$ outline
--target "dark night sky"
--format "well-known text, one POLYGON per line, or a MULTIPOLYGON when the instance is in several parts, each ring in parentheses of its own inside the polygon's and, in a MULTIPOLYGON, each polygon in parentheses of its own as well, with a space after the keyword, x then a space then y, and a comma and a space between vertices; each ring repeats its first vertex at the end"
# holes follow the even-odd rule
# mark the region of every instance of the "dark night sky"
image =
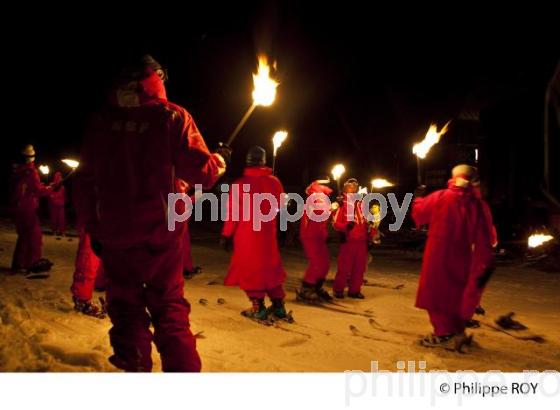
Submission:
MULTIPOLYGON (((290 138, 281 151, 280 175, 289 184, 300 184, 306 164, 311 178, 327 171, 335 161, 342 160, 355 169, 364 168, 394 178, 398 164, 401 173, 414 177, 415 163, 411 151, 412 142, 422 137, 431 121, 442 123, 454 118, 469 104, 489 106, 497 111, 520 99, 532 118, 518 127, 520 133, 542 134, 540 119, 544 86, 558 61, 560 48, 549 21, 552 11, 500 10, 494 14, 473 5, 469 10, 441 10, 437 13, 418 13, 366 8, 356 3, 262 2, 224 7, 215 1, 204 10, 166 5, 135 6, 133 10, 117 10, 97 4, 80 6, 81 10, 65 10, 69 17, 54 9, 35 10, 32 16, 19 11, 12 16, 17 28, 3 34, 5 68, 7 60, 14 81, 5 78, 11 112, 7 118, 11 131, 3 136, 2 175, 9 169, 9 160, 26 141, 32 141, 43 158, 57 158, 69 152, 78 152, 85 118, 102 102, 104 84, 122 56, 136 52, 150 52, 170 69, 169 99, 186 107, 193 115, 211 147, 227 137, 251 102, 252 77, 258 52, 263 51, 276 60, 280 82, 278 100, 272 108, 258 108, 234 144, 235 161, 238 166, 248 146, 257 143, 269 148, 271 134, 280 127, 290 130, 290 138)), ((538 165, 542 160, 537 156, 529 161, 538 165)))

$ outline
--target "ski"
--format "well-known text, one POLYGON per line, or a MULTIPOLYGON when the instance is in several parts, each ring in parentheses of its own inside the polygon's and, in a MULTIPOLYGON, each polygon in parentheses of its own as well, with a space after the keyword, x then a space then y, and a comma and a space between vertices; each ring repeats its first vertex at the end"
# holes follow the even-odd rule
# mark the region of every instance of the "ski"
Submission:
POLYGON ((503 333, 509 336, 518 340, 527 341, 532 341, 541 344, 546 342, 545 338, 542 336, 528 332, 524 330, 518 331, 523 332, 526 334, 519 334, 515 333, 517 331, 513 331, 501 328, 501 327, 490 322, 480 320, 480 323, 485 326, 496 331, 503 333))

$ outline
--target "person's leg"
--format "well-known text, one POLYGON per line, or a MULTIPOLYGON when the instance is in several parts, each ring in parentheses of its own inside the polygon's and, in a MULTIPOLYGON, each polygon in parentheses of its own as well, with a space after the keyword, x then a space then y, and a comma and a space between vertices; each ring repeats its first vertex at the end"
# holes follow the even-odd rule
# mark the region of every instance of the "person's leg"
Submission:
POLYGON ((81 234, 78 246, 78 250, 76 256, 75 267, 71 289, 73 296, 84 301, 88 301, 92 299, 94 285, 99 267, 100 263, 99 259, 94 254, 91 248, 90 239, 89 235, 81 234))
POLYGON ((37 262, 41 259, 42 255, 42 233, 39 219, 35 211, 29 217, 30 226, 29 227, 30 242, 29 243, 29 256, 30 266, 37 262))
POLYGON ((161 249, 152 249, 146 254, 144 263, 149 265, 149 278, 145 283, 145 292, 147 299, 147 304, 155 330, 154 335, 154 340, 160 354, 162 362, 162 368, 164 372, 199 372, 201 368, 201 361, 196 348, 196 341, 190 329, 189 315, 191 310, 190 305, 184 297, 183 258, 184 249, 181 248, 182 242, 178 241, 171 246, 161 249))
POLYGON ((59 232, 63 234, 65 233, 65 227, 66 229, 65 220, 65 209, 64 205, 58 207, 58 220, 59 232))
POLYGON ((353 253, 352 270, 350 276, 350 281, 348 293, 355 295, 361 293, 361 288, 363 284, 364 276, 367 269, 368 254, 367 245, 364 241, 364 243, 359 242, 357 243, 352 243, 353 253))
POLYGON ((465 329, 464 321, 460 317, 459 315, 455 315, 451 313, 446 312, 428 311, 429 317, 434 330, 434 335, 439 337, 462 333, 465 329))
POLYGON ((317 241, 312 239, 302 239, 302 243, 304 251, 308 261, 308 266, 305 272, 303 281, 309 285, 314 285, 320 279, 322 275, 321 268, 321 262, 320 247, 317 246, 317 241))
POLYGON ((24 222, 19 214, 15 214, 14 221, 16 228, 17 240, 12 259, 12 264, 11 266, 12 270, 16 270, 25 269, 29 267, 25 265, 26 263, 25 258, 26 236, 25 226, 24 222))
POLYGON ((107 310, 113 326, 109 332, 110 340, 115 354, 109 360, 117 367, 126 371, 150 372, 152 368, 151 349, 152 335, 150 331, 150 317, 146 310, 144 274, 142 264, 149 264, 150 256, 147 251, 141 249, 120 251, 104 249, 103 258, 108 280, 108 284, 106 292, 107 300, 107 310))
POLYGON ((339 293, 343 292, 347 284, 352 266, 353 261, 352 258, 352 253, 351 244, 345 243, 340 245, 337 266, 337 272, 333 284, 333 290, 335 293, 339 293))

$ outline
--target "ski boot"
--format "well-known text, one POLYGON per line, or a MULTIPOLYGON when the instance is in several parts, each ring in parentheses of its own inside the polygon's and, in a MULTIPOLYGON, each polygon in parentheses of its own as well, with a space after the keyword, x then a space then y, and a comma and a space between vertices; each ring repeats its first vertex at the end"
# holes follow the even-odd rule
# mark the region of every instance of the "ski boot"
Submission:
POLYGON ((51 261, 45 258, 41 258, 32 265, 27 271, 26 278, 33 279, 48 278, 49 276, 48 272, 50 271, 53 264, 51 261))
POLYGON ((309 284, 304 281, 300 289, 296 291, 296 296, 297 300, 303 302, 313 304, 321 302, 319 296, 317 293, 314 285, 309 284))
POLYGON ((468 328, 480 328, 480 321, 479 321, 475 319, 470 319, 465 321, 465 327, 468 328))
POLYGON ((420 339, 419 344, 424 347, 435 348, 442 348, 449 351, 453 351, 463 353, 463 347, 472 345, 472 335, 467 336, 465 332, 457 334, 452 334, 440 336, 435 336, 434 334, 430 334, 420 339))
POLYGON ((344 292, 342 291, 333 291, 334 298, 339 299, 344 299, 344 292))
POLYGON ((365 297, 362 293, 358 291, 359 292, 351 293, 349 291, 348 296, 349 298, 356 299, 365 299, 365 297))
POLYGON ((194 266, 192 270, 184 269, 183 274, 184 278, 188 280, 193 278, 196 274, 198 274, 202 272, 202 268, 198 266, 194 266))
POLYGON ((328 303, 333 301, 333 297, 328 293, 328 291, 323 288, 324 280, 325 279, 322 279, 317 282, 315 286, 315 292, 318 297, 321 301, 326 302, 328 303))
POLYGON ((480 305, 478 306, 477 306, 475 310, 475 314, 480 315, 485 315, 486 312, 484 308, 480 305))
POLYGON ((285 308, 285 304, 283 299, 271 299, 272 304, 267 310, 269 317, 274 320, 282 320, 287 322, 291 324, 294 320, 291 314, 291 312, 287 312, 285 308))
POLYGON ((106 316, 106 312, 105 307, 102 301, 100 306, 90 300, 84 300, 74 297, 73 296, 74 306, 74 310, 89 316, 95 317, 99 319, 104 319, 106 316))
POLYGON ((463 332, 455 335, 453 339, 454 343, 454 349, 456 352, 463 353, 463 347, 466 346, 470 346, 472 345, 473 335, 467 335, 463 330, 463 332))
POLYGON ((265 325, 272 325, 272 321, 269 317, 269 311, 265 306, 263 298, 251 298, 252 308, 248 309, 241 312, 242 316, 246 317, 250 319, 265 325))

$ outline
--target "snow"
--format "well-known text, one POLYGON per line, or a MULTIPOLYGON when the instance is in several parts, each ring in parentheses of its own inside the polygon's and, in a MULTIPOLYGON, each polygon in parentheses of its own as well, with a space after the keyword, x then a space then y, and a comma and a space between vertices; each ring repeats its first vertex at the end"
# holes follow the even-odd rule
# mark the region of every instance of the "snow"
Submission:
MULTIPOLYGON (((335 372, 347 370, 370 370, 372 361, 378 361, 379 369, 396 371, 398 361, 425 361, 427 370, 432 369, 485 371, 560 370, 560 297, 560 276, 512 265, 499 267, 487 290, 482 303, 487 312, 485 320, 489 321, 510 311, 533 332, 545 336, 546 344, 518 340, 484 326, 473 331, 476 343, 463 354, 420 347, 417 343, 418 337, 431 331, 426 312, 413 308, 421 255, 378 247, 367 276, 368 282, 388 287, 364 287, 365 301, 345 300, 341 302, 358 312, 370 311, 383 330, 372 328, 367 317, 340 313, 294 303, 294 288, 298 287, 306 262, 299 247, 289 247, 282 250, 284 263, 289 275, 286 285, 288 310, 292 310, 297 324, 282 324, 280 328, 265 327, 242 317, 240 311, 248 307, 248 301, 239 289, 221 286, 230 256, 217 246, 217 235, 196 228, 193 237, 193 255, 195 263, 203 267, 204 272, 185 283, 185 293, 192 306, 191 320, 193 333, 203 332, 198 337, 198 348, 203 361, 203 372, 253 372, 335 372), (358 328, 359 336, 352 334, 350 326, 358 328), (225 304, 218 304, 219 297, 225 299, 225 304), (403 284, 399 291, 391 288, 403 284), (198 303, 206 298, 207 304, 198 303)), ((110 372, 116 370, 106 361, 111 352, 107 334, 111 322, 88 317, 74 312, 69 290, 78 238, 65 238, 58 240, 51 236, 44 236, 44 255, 55 263, 49 279, 29 280, 20 275, 12 275, 8 269, 16 238, 13 226, 7 221, 1 221, 0 229, 0 371, 110 372)), ((332 248, 331 280, 336 266, 336 244, 332 248)), ((154 370, 160 370, 159 359, 154 347, 154 370)))

